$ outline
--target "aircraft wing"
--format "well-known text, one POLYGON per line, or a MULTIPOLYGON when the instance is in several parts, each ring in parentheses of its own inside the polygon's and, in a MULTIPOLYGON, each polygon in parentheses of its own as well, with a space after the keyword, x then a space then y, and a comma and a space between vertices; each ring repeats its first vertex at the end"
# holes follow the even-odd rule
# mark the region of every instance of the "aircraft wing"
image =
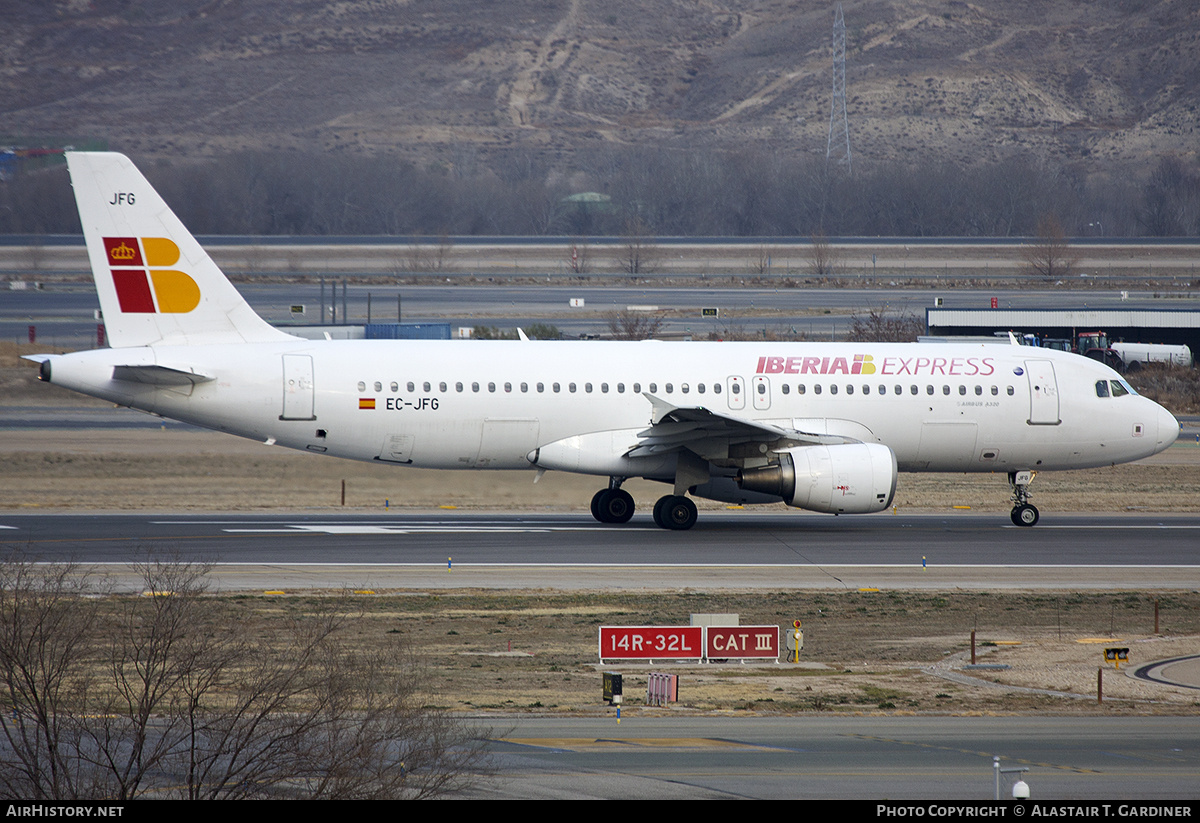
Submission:
POLYGON ((720 459, 728 454, 729 447, 750 443, 787 446, 824 444, 829 445, 860 441, 842 436, 812 433, 716 412, 701 406, 679 407, 647 393, 646 397, 653 405, 652 426, 638 433, 639 443, 626 453, 626 457, 647 457, 686 449, 708 459, 720 459))

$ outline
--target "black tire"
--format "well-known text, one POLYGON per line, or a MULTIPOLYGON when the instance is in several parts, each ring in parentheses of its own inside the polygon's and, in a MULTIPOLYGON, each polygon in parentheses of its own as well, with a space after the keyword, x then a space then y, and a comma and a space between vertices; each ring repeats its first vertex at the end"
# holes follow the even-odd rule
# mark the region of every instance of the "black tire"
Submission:
POLYGON ((1014 525, 1021 527, 1031 527, 1037 524, 1040 518, 1037 508, 1029 504, 1015 506, 1010 513, 1010 517, 1014 525))
POLYGON ((661 528, 669 528, 663 518, 663 510, 667 503, 672 499, 672 495, 666 495, 657 500, 653 508, 653 517, 655 524, 661 528))
POLYGON ((693 527, 697 520, 697 510, 695 504, 688 498, 684 496, 668 496, 663 504, 660 515, 663 525, 670 530, 687 530, 693 527))
POLYGON ((628 522, 633 516, 635 511, 635 501, 629 493, 621 489, 607 490, 600 496, 597 507, 604 523, 620 524, 628 522))
POLYGON ((594 519, 601 523, 606 522, 603 518, 600 507, 601 498, 608 493, 609 489, 603 489, 597 492, 596 492, 591 501, 591 513, 594 519))

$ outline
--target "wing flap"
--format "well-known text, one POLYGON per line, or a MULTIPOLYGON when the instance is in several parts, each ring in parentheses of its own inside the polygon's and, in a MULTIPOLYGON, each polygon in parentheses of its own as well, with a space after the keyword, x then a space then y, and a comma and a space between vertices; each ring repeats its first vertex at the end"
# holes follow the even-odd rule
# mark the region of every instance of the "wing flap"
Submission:
POLYGON ((710 455, 717 456, 730 445, 752 442, 770 443, 785 442, 789 445, 832 445, 858 441, 844 436, 810 433, 715 412, 702 406, 678 407, 646 392, 645 397, 652 403, 654 421, 650 427, 638 433, 639 442, 626 453, 626 457, 643 457, 663 454, 686 449, 702 456, 710 455))

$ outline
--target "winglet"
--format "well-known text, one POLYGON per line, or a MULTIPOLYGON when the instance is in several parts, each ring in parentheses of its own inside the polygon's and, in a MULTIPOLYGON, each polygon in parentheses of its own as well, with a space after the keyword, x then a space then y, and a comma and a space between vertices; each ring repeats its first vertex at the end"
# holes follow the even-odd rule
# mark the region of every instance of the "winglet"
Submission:
POLYGON ((66 152, 66 157, 108 337, 112 347, 132 347, 159 344, 183 345, 215 343, 262 342, 291 339, 258 316, 129 159, 118 153, 66 152))

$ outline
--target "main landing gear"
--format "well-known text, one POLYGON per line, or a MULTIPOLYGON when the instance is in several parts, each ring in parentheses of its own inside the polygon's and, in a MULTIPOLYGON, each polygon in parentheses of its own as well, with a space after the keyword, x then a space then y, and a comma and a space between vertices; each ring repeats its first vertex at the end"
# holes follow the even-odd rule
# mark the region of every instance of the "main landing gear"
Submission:
MULTIPOLYGON (((591 501, 591 514, 600 523, 613 524, 627 523, 632 517, 635 510, 635 504, 631 495, 619 487, 626 478, 620 477, 612 477, 608 488, 596 492, 591 501)), ((692 500, 682 495, 665 495, 657 501, 653 510, 654 522, 661 528, 672 530, 688 530, 697 522, 697 508, 692 500)))
POLYGON ((1029 486, 1036 475, 1033 471, 1009 472, 1009 481, 1012 487, 1012 498, 1014 505, 1009 516, 1015 525, 1021 527, 1031 527, 1037 524, 1040 516, 1037 508, 1029 502, 1030 495, 1029 486))
POLYGON ((679 495, 665 495, 656 502, 653 511, 654 522, 660 527, 671 530, 686 530, 694 526, 697 520, 697 509, 692 500, 685 496, 679 495))
POLYGON ((631 495, 622 489, 618 486, 598 491, 593 497, 591 503, 591 513, 596 520, 602 523, 620 524, 628 522, 633 516, 635 509, 635 504, 631 495))

